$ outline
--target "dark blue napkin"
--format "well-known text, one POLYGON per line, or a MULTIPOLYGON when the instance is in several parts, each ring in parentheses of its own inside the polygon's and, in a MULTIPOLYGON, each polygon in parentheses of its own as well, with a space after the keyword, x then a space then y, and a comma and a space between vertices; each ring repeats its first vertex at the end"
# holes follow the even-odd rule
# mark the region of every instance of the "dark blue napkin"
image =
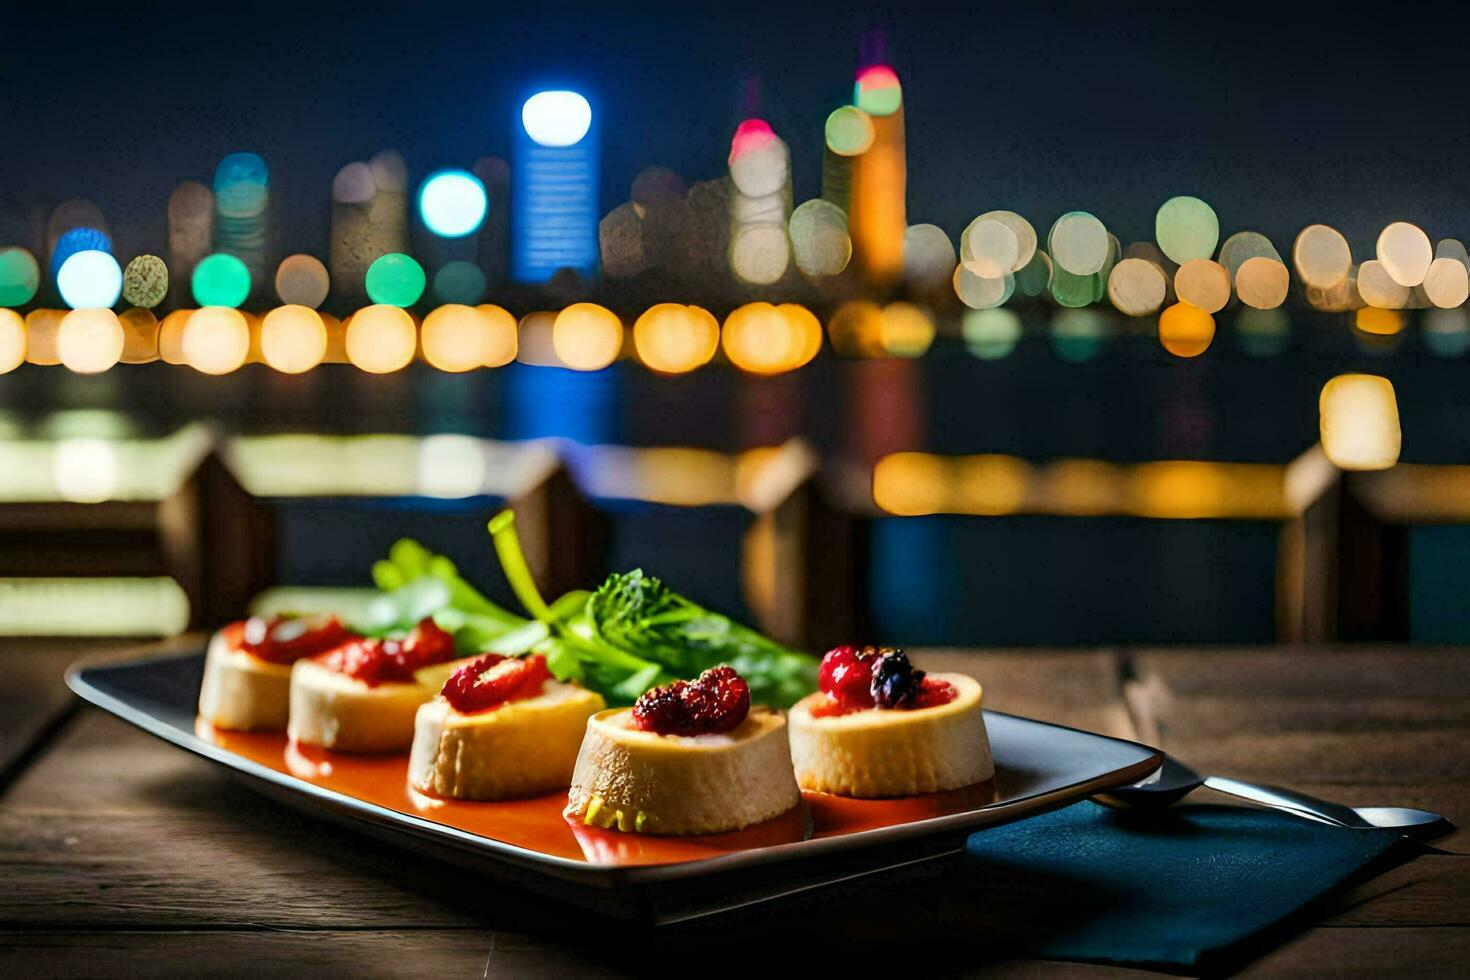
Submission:
POLYGON ((1049 958, 1192 968, 1257 952, 1301 910, 1346 881, 1379 872, 1416 852, 1393 831, 1340 829, 1274 812, 1240 807, 1189 805, 1158 812, 1118 811, 1086 801, 1069 808, 975 833, 966 843, 978 887, 971 897, 1003 906, 1011 951, 1049 958))

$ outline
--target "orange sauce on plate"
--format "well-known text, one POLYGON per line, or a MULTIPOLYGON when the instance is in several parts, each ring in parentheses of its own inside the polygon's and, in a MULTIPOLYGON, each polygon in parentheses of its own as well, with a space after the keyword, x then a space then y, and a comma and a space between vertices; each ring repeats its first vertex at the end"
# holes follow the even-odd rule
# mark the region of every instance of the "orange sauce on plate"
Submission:
POLYGON ((418 792, 407 785, 408 754, 369 756, 348 755, 292 742, 282 733, 249 733, 218 730, 202 719, 196 719, 196 733, 203 739, 234 754, 304 782, 404 814, 547 855, 605 865, 643 865, 677 863, 716 857, 742 850, 875 829, 976 809, 995 800, 994 780, 949 792, 882 800, 864 800, 803 791, 803 804, 767 822, 727 834, 671 836, 628 833, 589 827, 562 815, 568 799, 565 791, 524 800, 479 802, 443 799, 418 792))

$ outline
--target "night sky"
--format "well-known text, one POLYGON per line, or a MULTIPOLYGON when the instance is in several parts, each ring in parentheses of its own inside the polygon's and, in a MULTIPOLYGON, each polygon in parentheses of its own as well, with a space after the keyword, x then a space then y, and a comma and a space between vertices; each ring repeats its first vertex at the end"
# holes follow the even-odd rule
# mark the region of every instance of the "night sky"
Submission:
POLYGON ((904 83, 908 129, 910 221, 935 221, 955 236, 976 213, 998 207, 1017 209, 1043 228, 1066 209, 1091 209, 1125 241, 1151 236, 1153 211, 1169 195, 1195 193, 1215 205, 1225 233, 1246 228, 1267 232, 1284 252, 1301 225, 1320 220, 1340 227, 1362 255, 1385 222, 1401 218, 1420 223, 1434 238, 1470 234, 1470 206, 1462 173, 1470 136, 1460 36, 1430 7, 1329 8, 1186 6, 1147 10, 1099 4, 1074 9, 974 4, 961 9, 784 4, 656 7, 629 4, 321 7, 209 4, 99 9, 50 4, 0 13, 0 239, 22 240, 24 207, 81 194, 104 207, 122 255, 164 247, 164 201, 180 178, 208 178, 221 155, 240 148, 258 151, 270 162, 288 249, 321 251, 326 241, 329 182, 339 166, 389 147, 403 151, 415 181, 432 169, 509 151, 509 130, 522 97, 545 84, 578 86, 595 101, 604 135, 604 212, 626 198, 628 184, 641 167, 661 163, 694 180, 720 175, 748 78, 758 78, 762 112, 793 147, 797 200, 818 193, 822 120, 849 95, 863 34, 878 31, 904 83))

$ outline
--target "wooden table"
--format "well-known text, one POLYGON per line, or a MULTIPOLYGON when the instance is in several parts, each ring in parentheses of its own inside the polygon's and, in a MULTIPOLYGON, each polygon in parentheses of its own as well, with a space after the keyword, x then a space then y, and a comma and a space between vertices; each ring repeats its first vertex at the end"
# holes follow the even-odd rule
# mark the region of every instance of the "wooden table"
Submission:
MULTIPOLYGON (((913 974, 940 972, 1019 974, 1143 974, 1104 966, 1008 959, 986 910, 945 889, 917 886, 817 898, 780 911, 659 933, 605 922, 312 822, 252 794, 218 769, 73 700, 61 684, 64 665, 100 646, 93 641, 0 641, 0 976, 125 976, 278 975, 541 976, 723 972, 736 965, 866 969, 893 960, 913 974)), ((1470 820, 1467 738, 1470 734, 1470 651, 1397 648, 932 651, 918 658, 931 667, 965 670, 983 679, 992 707, 1160 744, 1204 771, 1283 783, 1350 804, 1400 804, 1434 809, 1460 825, 1470 820)), ((1249 973, 1465 975, 1470 957, 1470 840, 1463 830, 1436 843, 1447 853, 1423 856, 1329 901, 1319 921, 1248 966, 1249 973)))

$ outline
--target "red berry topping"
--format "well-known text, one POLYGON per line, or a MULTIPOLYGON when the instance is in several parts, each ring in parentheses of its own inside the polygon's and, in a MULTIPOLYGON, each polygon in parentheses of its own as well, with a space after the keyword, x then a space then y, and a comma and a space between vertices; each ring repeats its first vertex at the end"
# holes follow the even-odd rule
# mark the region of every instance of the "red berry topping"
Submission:
POLYGON ((289 664, 305 657, 312 656, 337 646, 352 638, 351 632, 334 615, 322 614, 309 616, 264 618, 252 617, 243 624, 240 645, 242 649, 260 659, 279 664, 289 664))
POLYGON ((688 736, 727 732, 739 726, 747 717, 750 706, 749 686, 732 667, 721 666, 704 671, 695 681, 680 681, 645 692, 634 705, 632 715, 637 728, 663 735, 681 735, 688 736))
POLYGON ((552 678, 543 654, 534 654, 521 659, 508 658, 491 652, 454 672, 445 684, 442 693, 456 711, 467 714, 489 710, 508 702, 537 696, 541 693, 545 682, 552 678))
POLYGON ((824 656, 819 669, 819 689, 828 696, 827 702, 813 706, 813 713, 819 717, 838 715, 874 707, 882 709, 906 709, 935 706, 952 700, 956 693, 948 682, 927 678, 924 671, 914 668, 903 651, 897 648, 866 646, 862 647, 840 646, 831 650, 824 656))
POLYGON ((371 686, 386 682, 404 682, 412 680, 413 673, 420 668, 452 659, 455 651, 452 636, 427 617, 402 638, 357 638, 318 656, 315 661, 328 668, 344 673, 371 686))

